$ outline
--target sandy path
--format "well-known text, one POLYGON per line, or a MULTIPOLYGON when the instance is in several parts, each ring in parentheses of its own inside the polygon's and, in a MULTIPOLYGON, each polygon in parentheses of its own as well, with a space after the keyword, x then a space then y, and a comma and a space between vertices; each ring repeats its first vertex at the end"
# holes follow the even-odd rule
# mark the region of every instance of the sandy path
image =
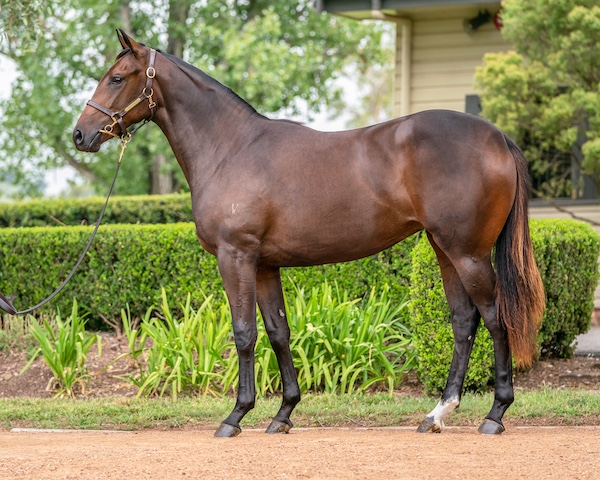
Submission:
POLYGON ((126 478, 130 479, 189 478, 229 479, 312 478, 346 478, 457 479, 585 479, 600 478, 600 427, 568 427, 524 428, 510 427, 501 437, 483 437, 471 428, 449 428, 439 435, 416 434, 413 429, 295 429, 288 435, 267 435, 257 430, 245 430, 239 437, 232 439, 216 439, 206 430, 143 431, 131 433, 76 432, 66 433, 0 432, 0 478, 22 479, 79 478, 126 478))

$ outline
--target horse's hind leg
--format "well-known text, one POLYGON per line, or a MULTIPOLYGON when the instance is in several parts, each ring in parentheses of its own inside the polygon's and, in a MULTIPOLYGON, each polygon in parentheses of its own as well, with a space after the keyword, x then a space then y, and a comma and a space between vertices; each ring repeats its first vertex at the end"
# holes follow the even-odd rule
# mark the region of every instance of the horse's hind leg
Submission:
POLYGON ((283 400, 279 411, 267 429, 266 433, 287 433, 293 425, 289 418, 293 410, 300 400, 300 391, 290 349, 290 331, 286 315, 284 300, 279 269, 260 269, 257 274, 257 299, 263 318, 268 336, 277 359, 281 374, 283 389, 283 400))
POLYGON ((467 293, 456 270, 448 258, 429 236, 430 241, 436 253, 441 269, 445 293, 450 307, 455 346, 452 361, 446 385, 439 403, 425 418, 419 427, 417 432, 426 433, 435 433, 440 432, 444 424, 444 418, 459 406, 465 377, 480 317, 479 313, 467 293))
POLYGON ((512 380, 512 361, 507 332, 505 327, 498 318, 495 299, 495 289, 496 275, 491 264, 490 254, 476 256, 465 254, 454 254, 446 252, 457 272, 467 293, 475 305, 492 337, 494 348, 495 370, 495 394, 493 406, 486 418, 479 428, 479 433, 490 434, 501 434, 505 429, 502 422, 503 415, 514 400, 514 392, 512 380))

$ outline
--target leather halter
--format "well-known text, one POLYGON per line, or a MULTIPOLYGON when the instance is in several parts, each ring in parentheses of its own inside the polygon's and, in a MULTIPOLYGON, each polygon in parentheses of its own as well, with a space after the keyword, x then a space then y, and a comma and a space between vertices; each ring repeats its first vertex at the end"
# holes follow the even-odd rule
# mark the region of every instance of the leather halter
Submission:
POLYGON ((129 132, 123 120, 126 114, 143 101, 148 100, 150 112, 150 117, 144 120, 144 123, 151 121, 156 113, 157 105, 153 98, 154 93, 152 87, 153 80, 157 74, 154 66, 156 55, 156 50, 150 48, 150 56, 148 66, 146 70, 146 84, 139 96, 121 110, 117 111, 112 111, 106 107, 90 99, 86 104, 89 105, 110 117, 113 121, 112 124, 108 124, 98 132, 109 134, 114 137, 122 139, 125 137, 130 137, 133 132, 129 132), (118 124, 121 131, 117 134, 113 132, 114 128, 118 124))

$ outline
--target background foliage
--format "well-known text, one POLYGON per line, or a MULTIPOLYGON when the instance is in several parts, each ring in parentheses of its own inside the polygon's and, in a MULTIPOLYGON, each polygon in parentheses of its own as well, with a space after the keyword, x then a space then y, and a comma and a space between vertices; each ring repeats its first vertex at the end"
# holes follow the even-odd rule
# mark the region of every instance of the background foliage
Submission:
MULTIPOLYGON (((18 202, 0 203, 0 228, 9 228, 43 226, 75 226, 96 223, 106 198, 96 197, 84 199, 31 200, 24 202, 18 202)), ((155 195, 111 197, 104 216, 103 222, 111 224, 149 224, 187 222, 192 220, 191 200, 190 195, 186 194, 155 195)))
POLYGON ((578 169, 591 177, 598 193, 600 186, 600 55, 596 40, 600 37, 600 7, 596 0, 504 0, 502 4, 503 36, 514 47, 515 51, 487 54, 477 73, 477 83, 482 92, 483 115, 512 137, 524 149, 535 176, 543 180, 538 193, 551 196, 571 196, 583 187, 578 173, 578 169), (571 170, 571 161, 577 168, 571 170))
MULTIPOLYGON (((109 225, 101 228, 86 261, 74 279, 52 305, 63 312, 70 310, 72 298, 77 298, 81 311, 90 314, 89 325, 102 328, 102 317, 112 320, 119 317, 122 309, 129 306, 132 318, 144 318, 149 306, 161 304, 160 291, 163 286, 167 296, 177 302, 191 294, 191 306, 197 310, 207 295, 214 294, 217 301, 225 302, 220 294, 222 286, 215 259, 199 247, 193 223, 162 225, 109 225)), ((413 252, 419 236, 415 235, 392 248, 372 257, 353 262, 305 268, 283 269, 283 279, 289 302, 295 285, 309 290, 325 281, 336 285, 351 298, 367 298, 374 286, 389 285, 388 297, 394 306, 402 304, 410 292, 412 310, 400 312, 401 322, 410 327, 419 357, 419 373, 431 390, 440 389, 445 381, 453 346, 448 308, 444 297, 437 263, 424 238, 413 252)), ((570 220, 540 220, 531 222, 535 253, 547 293, 548 306, 539 338, 542 356, 569 356, 572 352, 570 346, 576 335, 588 330, 593 306, 593 293, 598 281, 597 261, 600 245, 598 235, 587 225, 570 220)), ((0 273, 0 292, 16 295, 15 305, 22 308, 36 303, 47 295, 63 280, 75 261, 79 250, 86 243, 91 227, 60 227, 56 228, 0 228, 0 261, 4 267, 0 273), (32 263, 38 267, 32 271, 32 263)), ((492 349, 487 331, 482 328, 473 353, 467 387, 476 389, 484 388, 491 377, 492 349)))
MULTIPOLYGON (((318 15, 309 0, 228 0, 220 2, 160 0, 111 2, 54 0, 45 3, 42 19, 38 20, 34 51, 26 35, 12 35, 9 41, 0 41, 0 53, 16 61, 19 73, 12 87, 12 96, 0 104, 4 114, 0 120, 2 132, 20 132, 19 135, 0 134, 0 170, 6 178, 21 185, 27 194, 38 193, 43 173, 53 167, 69 165, 100 190, 105 190, 114 162, 107 159, 114 156, 117 145, 107 146, 97 155, 81 154, 75 150, 71 141, 71 132, 76 120, 100 78, 121 48, 114 32, 116 28, 123 28, 136 39, 154 47, 183 58, 230 87, 264 114, 305 115, 339 99, 340 89, 332 82, 350 66, 361 72, 374 63, 382 63, 381 35, 386 28, 377 23, 362 23, 328 15, 318 15)), ((152 125, 139 132, 137 140, 128 149, 126 163, 127 175, 122 175, 116 187, 119 194, 164 193, 187 188, 185 181, 160 130, 152 125)), ((1 10, 11 19, 10 10, 19 12, 18 1, 1 10)))

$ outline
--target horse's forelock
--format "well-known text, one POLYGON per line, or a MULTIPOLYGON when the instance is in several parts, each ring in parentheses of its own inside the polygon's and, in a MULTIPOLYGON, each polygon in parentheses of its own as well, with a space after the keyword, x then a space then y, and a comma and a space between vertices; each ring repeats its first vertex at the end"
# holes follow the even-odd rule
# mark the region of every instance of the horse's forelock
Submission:
MULTIPOLYGON (((131 48, 125 48, 120 52, 118 53, 116 58, 115 61, 119 60, 121 58, 129 53, 134 53, 131 48)), ((147 46, 143 43, 140 43, 140 45, 144 47, 147 46)))
POLYGON ((126 48, 119 52, 115 60, 116 61, 118 60, 127 54, 131 52, 131 50, 130 48, 126 48))

